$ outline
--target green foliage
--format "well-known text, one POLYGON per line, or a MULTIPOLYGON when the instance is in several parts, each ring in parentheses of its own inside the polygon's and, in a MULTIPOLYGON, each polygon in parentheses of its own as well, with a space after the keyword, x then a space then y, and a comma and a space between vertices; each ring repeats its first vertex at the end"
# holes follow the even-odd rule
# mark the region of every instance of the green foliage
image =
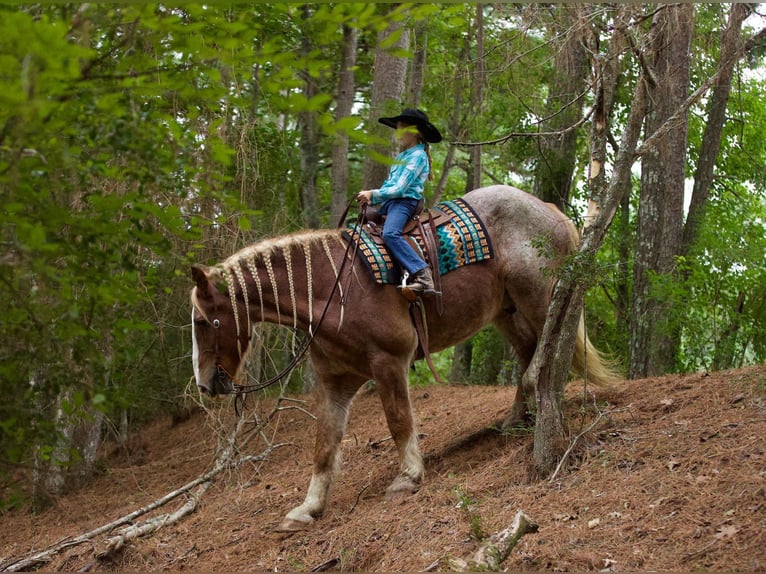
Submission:
POLYGON ((684 341, 680 368, 686 371, 702 369, 713 370, 736 367, 766 359, 766 331, 763 327, 766 316, 766 273, 763 266, 763 255, 766 251, 766 202, 763 198, 740 190, 712 203, 693 258, 680 261, 681 268, 688 275, 682 324, 684 341))
POLYGON ((461 486, 458 486, 453 489, 453 492, 458 501, 456 507, 463 511, 468 522, 470 537, 479 542, 487 538, 488 534, 485 529, 483 519, 478 510, 479 503, 470 497, 465 488, 461 486))
MULTIPOLYGON (((410 370, 409 380, 410 386, 417 387, 424 387, 435 383, 434 376, 425 360, 420 360, 415 363, 414 368, 410 370)), ((448 382, 454 348, 449 348, 436 353, 431 353, 431 360, 435 367, 437 372, 443 381, 448 382)))

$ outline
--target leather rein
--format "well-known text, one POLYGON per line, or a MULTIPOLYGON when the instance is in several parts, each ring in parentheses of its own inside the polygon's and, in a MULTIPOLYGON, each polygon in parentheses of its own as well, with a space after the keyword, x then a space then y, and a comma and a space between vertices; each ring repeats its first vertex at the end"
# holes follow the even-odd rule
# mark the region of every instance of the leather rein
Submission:
MULTIPOLYGON (((214 310, 214 317, 211 323, 214 328, 214 334, 215 360, 217 383, 229 393, 235 394, 235 412, 239 415, 239 404, 243 403, 245 395, 264 389, 286 378, 301 361, 309 348, 325 318, 333 298, 341 282, 343 272, 350 260, 352 267, 357 255, 358 247, 358 242, 348 242, 334 283, 330 294, 315 328, 309 330, 309 337, 303 341, 287 365, 278 373, 267 380, 251 384, 241 384, 225 370, 221 362, 219 346, 219 336, 220 320, 216 318, 217 312, 217 304, 214 310)), ((355 227, 355 232, 364 219, 366 211, 366 204, 361 206, 355 227)), ((240 335, 238 331, 237 340, 240 348, 240 335)), ((249 333, 245 342, 249 343, 251 337, 249 333)), ((341 300, 341 306, 345 301, 341 300)))
MULTIPOLYGON (((336 291, 339 287, 344 269, 350 260, 352 267, 358 254, 359 242, 348 241, 341 264, 331 291, 316 327, 309 330, 309 337, 300 346, 287 365, 279 373, 264 381, 245 385, 240 383, 228 373, 221 363, 219 345, 219 336, 220 320, 216 318, 217 306, 214 310, 214 317, 211 323, 215 331, 215 360, 217 384, 231 394, 235 394, 234 407, 238 417, 246 395, 269 387, 287 377, 301 361, 308 350, 326 315, 336 291)), ((413 298, 407 297, 410 302, 410 315, 426 361, 437 382, 444 384, 431 360, 428 342, 428 330, 425 310, 421 298, 417 296, 413 298)), ((430 240, 431 245, 426 244, 432 254, 436 252, 433 240, 435 233, 433 221, 430 221, 432 235, 429 239, 418 217, 418 225, 425 240, 430 240)), ((362 204, 353 231, 358 234, 359 228, 365 220, 367 204, 362 204)), ((353 198, 346 207, 338 226, 341 226, 353 201, 353 198)), ((443 311, 440 292, 437 301, 437 309, 440 316, 443 311)), ((238 351, 241 347, 239 331, 237 337, 238 351)), ((436 283, 441 283, 437 270, 436 283)), ((250 342, 251 337, 248 332, 246 342, 250 342)), ((345 304, 342 298, 341 305, 345 304)))

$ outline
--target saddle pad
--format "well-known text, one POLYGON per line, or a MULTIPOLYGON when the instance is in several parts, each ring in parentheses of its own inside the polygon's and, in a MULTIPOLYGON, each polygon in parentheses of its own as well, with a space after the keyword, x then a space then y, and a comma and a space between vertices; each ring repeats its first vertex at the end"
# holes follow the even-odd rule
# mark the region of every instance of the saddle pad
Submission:
MULTIPOLYGON (((483 223, 467 202, 461 199, 440 202, 434 207, 450 218, 436 228, 437 237, 439 274, 443 275, 462 266, 490 259, 494 256, 489 236, 483 223)), ((380 284, 399 284, 401 275, 399 267, 394 261, 385 246, 378 245, 365 227, 358 229, 347 227, 342 234, 345 240, 358 241, 360 253, 375 281, 380 284)), ((415 243, 420 256, 425 259, 426 250, 420 233, 408 235, 411 244, 415 243)))

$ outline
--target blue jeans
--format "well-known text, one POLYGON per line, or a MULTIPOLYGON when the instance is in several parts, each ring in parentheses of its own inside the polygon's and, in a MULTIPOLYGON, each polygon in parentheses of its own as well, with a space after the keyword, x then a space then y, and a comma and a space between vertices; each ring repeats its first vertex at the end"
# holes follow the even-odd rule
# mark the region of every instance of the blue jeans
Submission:
POLYGON ((382 235, 387 248, 396 262, 410 273, 411 275, 425 268, 427 264, 416 252, 402 235, 402 230, 406 224, 413 216, 418 204, 418 200, 409 198, 387 200, 381 205, 380 213, 386 216, 382 235))

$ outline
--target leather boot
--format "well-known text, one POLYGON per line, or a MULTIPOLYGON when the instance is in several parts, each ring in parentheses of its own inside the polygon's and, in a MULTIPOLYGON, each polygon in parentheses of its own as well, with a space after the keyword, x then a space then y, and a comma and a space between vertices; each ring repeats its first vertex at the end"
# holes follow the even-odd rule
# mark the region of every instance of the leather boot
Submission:
POLYGON ((413 292, 427 294, 435 294, 435 289, 432 274, 430 267, 428 266, 415 273, 412 277, 412 281, 408 286, 413 292))

